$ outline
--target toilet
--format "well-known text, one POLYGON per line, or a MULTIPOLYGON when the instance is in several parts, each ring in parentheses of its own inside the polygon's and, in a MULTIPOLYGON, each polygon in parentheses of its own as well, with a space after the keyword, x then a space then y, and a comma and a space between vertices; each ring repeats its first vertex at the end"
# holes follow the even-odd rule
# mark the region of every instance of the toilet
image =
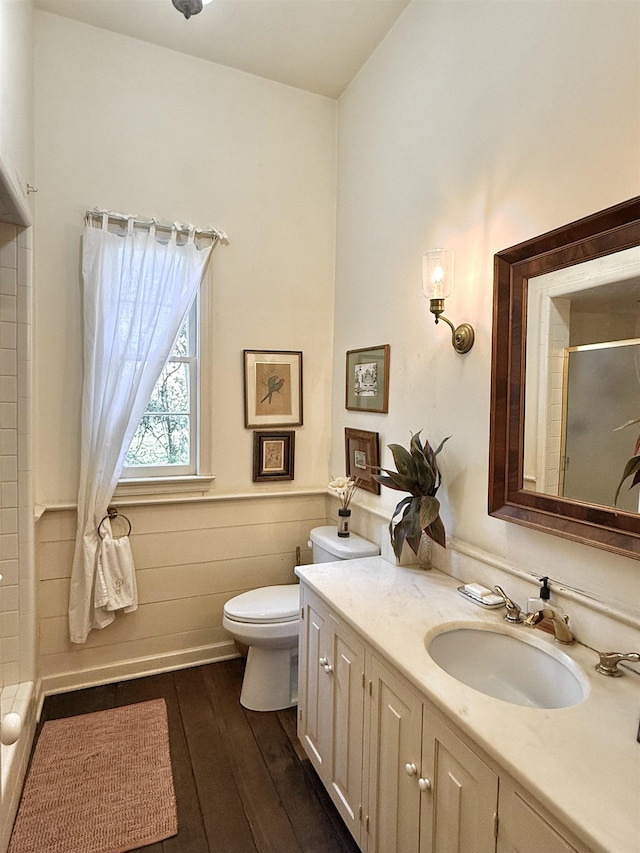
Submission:
MULTIPOLYGON (((240 699, 240 703, 247 709, 258 711, 273 711, 291 707, 297 703, 298 642, 300 601, 298 583, 254 589, 234 597, 225 603, 222 624, 235 640, 247 646, 248 652, 240 699)), ((312 549, 313 563, 360 558, 379 554, 378 546, 354 534, 344 538, 338 537, 336 526, 315 527, 311 532, 309 545, 312 549)))

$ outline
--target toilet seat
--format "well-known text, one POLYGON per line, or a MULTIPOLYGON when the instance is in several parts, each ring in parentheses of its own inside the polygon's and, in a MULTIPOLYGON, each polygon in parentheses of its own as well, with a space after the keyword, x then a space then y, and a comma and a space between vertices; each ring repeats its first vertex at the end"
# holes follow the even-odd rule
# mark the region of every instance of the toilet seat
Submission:
POLYGON ((228 618, 240 623, 266 624, 289 622, 297 620, 299 616, 299 584, 294 584, 265 587, 248 591, 233 598, 224 605, 224 613, 228 618))

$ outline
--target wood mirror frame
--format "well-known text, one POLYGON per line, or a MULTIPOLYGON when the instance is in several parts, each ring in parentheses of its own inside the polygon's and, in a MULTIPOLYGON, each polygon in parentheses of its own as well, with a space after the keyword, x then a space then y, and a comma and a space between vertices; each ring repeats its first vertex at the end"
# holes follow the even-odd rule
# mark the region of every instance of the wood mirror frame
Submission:
POLYGON ((640 196, 498 253, 494 259, 494 293, 489 476, 489 515, 640 560, 640 514, 523 490, 525 367, 528 281, 536 276, 640 245, 640 196))

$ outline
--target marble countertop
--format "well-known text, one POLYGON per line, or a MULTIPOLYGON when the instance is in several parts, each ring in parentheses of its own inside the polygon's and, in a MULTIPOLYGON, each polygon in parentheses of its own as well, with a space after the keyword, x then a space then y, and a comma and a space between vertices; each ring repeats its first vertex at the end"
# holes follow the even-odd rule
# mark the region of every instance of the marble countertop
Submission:
POLYGON ((640 675, 626 672, 624 678, 608 678, 596 673, 597 653, 579 644, 561 647, 549 634, 520 625, 506 626, 503 610, 486 610, 465 599, 456 591, 461 582, 437 570, 425 571, 395 566, 379 557, 296 567, 296 574, 393 665, 454 723, 595 853, 640 853, 640 744, 636 740, 640 718, 640 675), (588 685, 586 699, 573 707, 549 710, 525 707, 491 698, 457 681, 438 666, 426 652, 425 637, 447 627, 479 624, 520 635, 544 648, 546 643, 568 655, 582 669, 588 685))

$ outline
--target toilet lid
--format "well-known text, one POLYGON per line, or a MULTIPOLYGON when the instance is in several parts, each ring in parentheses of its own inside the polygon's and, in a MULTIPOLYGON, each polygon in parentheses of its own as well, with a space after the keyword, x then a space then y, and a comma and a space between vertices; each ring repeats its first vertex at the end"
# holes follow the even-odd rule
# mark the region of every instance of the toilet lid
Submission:
POLYGON ((299 615, 299 585, 294 583, 289 585, 269 586, 248 591, 233 598, 224 605, 224 612, 228 617, 239 622, 262 623, 294 621, 299 615))

